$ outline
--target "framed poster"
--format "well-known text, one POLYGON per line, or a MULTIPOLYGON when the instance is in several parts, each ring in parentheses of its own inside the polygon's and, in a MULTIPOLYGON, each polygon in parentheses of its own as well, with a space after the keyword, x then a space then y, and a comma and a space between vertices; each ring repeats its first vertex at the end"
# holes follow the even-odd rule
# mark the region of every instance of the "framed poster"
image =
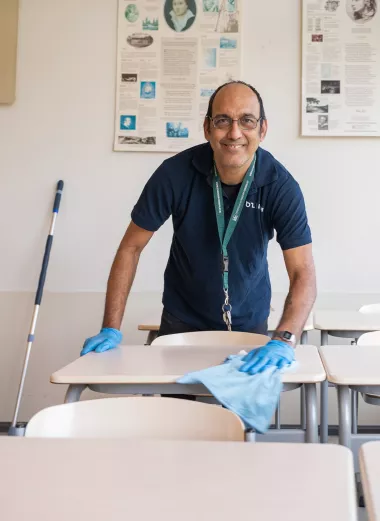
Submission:
POLYGON ((303 0, 302 29, 302 136, 380 136, 380 25, 379 0, 303 0))
POLYGON ((0 104, 10 104, 14 102, 15 98, 16 76, 17 43, 18 27, 18 0, 0 0, 0 104))
POLYGON ((219 85, 240 76, 241 54, 241 0, 148 0, 119 0, 118 13, 118 30, 115 129, 114 149, 120 151, 156 151, 177 152, 204 141, 203 124, 210 96, 219 85))

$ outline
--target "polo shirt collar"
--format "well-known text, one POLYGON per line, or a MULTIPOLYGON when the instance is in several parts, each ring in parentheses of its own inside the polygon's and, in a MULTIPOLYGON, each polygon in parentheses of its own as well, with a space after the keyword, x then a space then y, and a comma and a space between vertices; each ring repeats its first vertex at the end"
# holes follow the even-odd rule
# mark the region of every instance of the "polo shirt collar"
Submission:
MULTIPOLYGON (((250 189, 252 192, 275 181, 278 177, 275 165, 275 162, 271 154, 259 147, 256 153, 256 168, 255 177, 250 189)), ((206 176, 210 184, 212 179, 213 171, 213 152, 209 143, 205 143, 196 148, 192 161, 193 166, 202 174, 206 176)))

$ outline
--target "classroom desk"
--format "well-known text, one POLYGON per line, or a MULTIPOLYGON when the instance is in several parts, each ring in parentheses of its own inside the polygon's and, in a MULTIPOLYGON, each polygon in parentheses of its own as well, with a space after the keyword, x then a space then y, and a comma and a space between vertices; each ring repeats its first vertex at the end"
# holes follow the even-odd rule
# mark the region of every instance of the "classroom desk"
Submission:
POLYGON ((0 492, 3 519, 42 521, 119 521, 123 519, 142 521, 162 520, 169 521, 193 521, 197 519, 216 521, 246 520, 287 521, 357 521, 352 456, 344 447, 300 444, 253 444, 233 442, 163 442, 131 440, 3 438, 0 442, 0 458, 4 475, 0 492))
POLYGON ((380 442, 372 442, 364 444, 360 449, 359 456, 360 470, 368 516, 368 521, 380 521, 380 442))
MULTIPOLYGON (((157 337, 159 329, 160 319, 160 315, 156 314, 158 315, 149 319, 142 324, 138 325, 138 330, 148 332, 147 337, 145 345, 150 345, 157 337)), ((268 331, 273 332, 277 326, 280 320, 282 313, 282 309, 278 311, 276 310, 271 310, 268 320, 268 331)), ((308 332, 314 329, 313 320, 313 316, 314 315, 310 314, 304 328, 300 343, 303 344, 307 344, 308 338, 308 332)))
MULTIPOLYGON (((328 345, 328 335, 343 338, 352 338, 356 342, 361 335, 370 331, 380 330, 380 313, 366 314, 353 310, 316 310, 314 313, 314 328, 321 331, 321 345, 328 345)), ((328 382, 326 381, 321 387, 321 443, 327 443, 328 437, 328 382)), ((352 394, 352 404, 351 411, 353 428, 355 433, 357 432, 357 395, 354 391, 352 394)))
MULTIPOLYGON (((115 394, 187 394, 196 395, 209 394, 208 390, 201 385, 183 385, 175 382, 183 374, 219 364, 230 354, 238 353, 244 346, 172 346, 122 346, 101 354, 91 353, 76 360, 53 374, 50 381, 56 384, 70 384, 65 399, 66 403, 80 400, 81 392, 87 387, 97 392, 115 394)), ((302 431, 307 442, 318 442, 318 434, 316 385, 325 379, 326 375, 316 347, 312 346, 297 346, 296 351, 297 365, 283 374, 283 391, 289 391, 304 386, 306 402, 306 432, 302 431)), ((246 351, 251 348, 246 345, 246 351)))
POLYGON ((367 394, 380 394, 380 346, 345 346, 324 346, 320 348, 320 353, 326 372, 328 381, 336 385, 338 396, 339 422, 339 442, 344 445, 353 450, 356 469, 358 465, 357 460, 358 450, 361 445, 367 441, 371 441, 380 439, 380 435, 370 435, 353 433, 351 428, 352 424, 350 396, 350 390, 361 392, 367 394))
POLYGON ((380 330, 380 313, 366 314, 353 310, 316 310, 314 313, 314 329, 321 331, 321 345, 328 345, 328 335, 336 337, 357 339, 363 334, 370 331, 380 330))

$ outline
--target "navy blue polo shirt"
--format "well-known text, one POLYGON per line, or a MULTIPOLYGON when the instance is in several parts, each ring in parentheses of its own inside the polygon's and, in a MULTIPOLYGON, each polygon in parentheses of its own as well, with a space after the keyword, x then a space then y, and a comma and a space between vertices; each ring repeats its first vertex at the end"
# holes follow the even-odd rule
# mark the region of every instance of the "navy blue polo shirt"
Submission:
MULTIPOLYGON (((132 220, 138 227, 155 232, 171 215, 174 231, 169 258, 164 277, 163 305, 171 314, 194 328, 226 330, 222 317, 223 292, 221 250, 214 206, 212 185, 213 165, 213 153, 210 144, 206 143, 186 150, 163 162, 149 180, 132 212, 132 220)), ((298 184, 286 169, 268 152, 260 148, 257 151, 255 177, 235 231, 228 245, 229 259, 229 291, 232 308, 232 329, 240 331, 248 331, 263 323, 269 315, 271 295, 267 258, 268 243, 277 231, 277 240, 284 251, 311 243, 311 237, 302 193, 298 184)), ((227 224, 232 213, 234 201, 224 195, 225 220, 227 224)))

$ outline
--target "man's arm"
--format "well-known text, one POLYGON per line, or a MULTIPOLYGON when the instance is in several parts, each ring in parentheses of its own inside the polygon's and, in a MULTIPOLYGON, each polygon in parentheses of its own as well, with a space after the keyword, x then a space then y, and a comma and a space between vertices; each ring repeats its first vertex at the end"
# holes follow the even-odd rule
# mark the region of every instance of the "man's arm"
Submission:
POLYGON ((316 280, 314 263, 312 253, 312 244, 307 245, 285 250, 283 252, 285 263, 289 278, 290 285, 288 295, 285 302, 283 314, 281 319, 276 329, 279 331, 289 331, 300 338, 305 324, 316 298, 316 280))
POLYGON ((146 230, 138 226, 131 221, 121 242, 112 265, 108 281, 104 316, 103 321, 103 328, 112 328, 120 330, 126 304, 134 279, 141 252, 148 243, 154 233, 146 230))

